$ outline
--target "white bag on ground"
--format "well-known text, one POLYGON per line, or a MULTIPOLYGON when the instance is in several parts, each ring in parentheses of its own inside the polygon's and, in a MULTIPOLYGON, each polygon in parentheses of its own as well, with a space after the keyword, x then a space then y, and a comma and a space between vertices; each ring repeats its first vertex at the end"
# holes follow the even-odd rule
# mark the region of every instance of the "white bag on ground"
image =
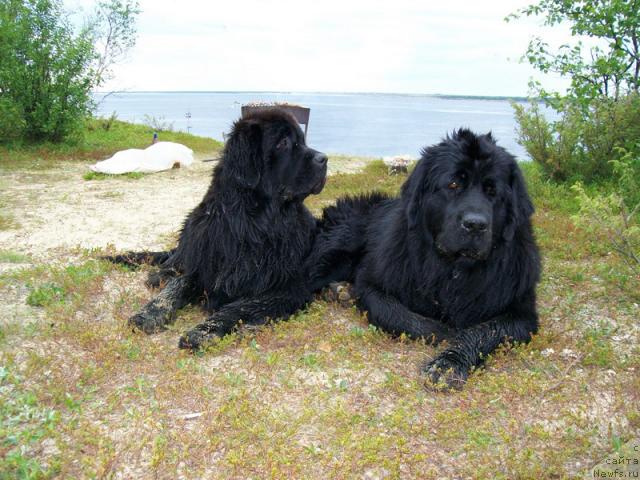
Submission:
POLYGON ((193 151, 184 145, 172 142, 158 142, 145 149, 129 149, 115 153, 111 158, 101 161, 90 167, 95 172, 110 174, 122 174, 132 172, 151 173, 171 169, 176 163, 183 167, 187 167, 193 163, 193 151))

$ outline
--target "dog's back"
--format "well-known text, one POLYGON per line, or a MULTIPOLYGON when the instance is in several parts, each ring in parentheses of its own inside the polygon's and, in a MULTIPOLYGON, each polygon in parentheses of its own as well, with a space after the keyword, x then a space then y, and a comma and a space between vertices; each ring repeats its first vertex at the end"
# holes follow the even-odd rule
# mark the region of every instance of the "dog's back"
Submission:
POLYGON ((363 255, 366 245, 366 230, 369 223, 369 215, 382 204, 390 200, 389 196, 381 192, 370 192, 362 195, 341 197, 337 200, 336 205, 325 208, 322 217, 318 222, 318 226, 312 250, 306 262, 307 275, 310 280, 312 291, 318 291, 332 282, 348 281, 353 282, 355 269, 363 255))

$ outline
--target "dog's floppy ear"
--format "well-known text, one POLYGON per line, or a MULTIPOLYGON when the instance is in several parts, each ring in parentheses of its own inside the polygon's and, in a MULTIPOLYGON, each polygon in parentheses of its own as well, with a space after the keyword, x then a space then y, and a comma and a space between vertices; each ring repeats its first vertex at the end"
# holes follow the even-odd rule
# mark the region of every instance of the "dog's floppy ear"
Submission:
POLYGON ((262 170, 262 130, 259 123, 251 120, 239 120, 234 125, 231 133, 225 147, 224 162, 224 167, 226 175, 233 179, 243 187, 253 189, 259 184, 262 170))
POLYGON ((517 229, 528 221, 531 216, 534 212, 534 208, 527 191, 525 181, 520 169, 515 162, 511 165, 510 186, 510 195, 507 199, 507 222, 503 231, 503 238, 507 241, 511 241, 513 238, 517 229))
POLYGON ((418 164, 405 183, 402 187, 402 196, 405 207, 408 228, 411 230, 417 226, 421 217, 420 213, 422 208, 422 201, 425 191, 424 173, 425 174, 424 160, 420 160, 418 164))
POLYGON ((428 244, 429 245, 434 241, 430 230, 424 223, 425 219, 424 209, 427 208, 425 201, 432 186, 429 180, 429 172, 428 163, 425 157, 428 153, 423 153, 423 157, 418 163, 408 179, 402 187, 402 196, 408 228, 408 235, 428 244))

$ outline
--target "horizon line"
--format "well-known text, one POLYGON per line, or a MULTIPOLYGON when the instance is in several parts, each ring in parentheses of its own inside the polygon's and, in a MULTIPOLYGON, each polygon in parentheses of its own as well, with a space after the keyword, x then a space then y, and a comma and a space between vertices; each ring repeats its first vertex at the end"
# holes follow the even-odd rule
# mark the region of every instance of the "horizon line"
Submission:
POLYGON ((510 100, 525 101, 532 97, 520 95, 486 95, 464 94, 423 93, 378 92, 359 92, 337 91, 314 91, 292 90, 283 91, 271 90, 116 90, 114 91, 96 91, 91 93, 96 94, 100 94, 111 95, 133 93, 190 93, 201 94, 205 93, 228 94, 286 94, 290 95, 301 94, 341 95, 383 95, 406 96, 432 97, 447 98, 472 98, 481 99, 510 100))

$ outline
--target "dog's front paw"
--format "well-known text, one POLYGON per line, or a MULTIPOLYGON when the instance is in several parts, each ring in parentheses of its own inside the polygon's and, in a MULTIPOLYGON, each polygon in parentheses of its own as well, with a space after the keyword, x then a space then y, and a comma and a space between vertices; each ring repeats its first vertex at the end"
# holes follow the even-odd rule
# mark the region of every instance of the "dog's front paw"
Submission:
POLYGON ((164 330, 167 323, 165 316, 158 314, 153 314, 144 311, 131 316, 128 321, 129 325, 148 334, 155 333, 164 330))
POLYGON ((197 329, 194 329, 189 331, 182 335, 179 341, 179 345, 178 345, 180 349, 186 349, 197 350, 201 348, 204 344, 204 343, 211 337, 204 332, 197 329))
POLYGON ((188 331, 179 339, 179 348, 184 349, 198 350, 204 347, 215 339, 220 338, 225 335, 219 325, 211 323, 204 323, 188 331))
POLYGON ((469 369, 460 363, 445 356, 441 355, 425 365, 423 370, 427 377, 425 384, 428 388, 432 388, 438 390, 461 389, 468 378, 469 373, 469 369))

